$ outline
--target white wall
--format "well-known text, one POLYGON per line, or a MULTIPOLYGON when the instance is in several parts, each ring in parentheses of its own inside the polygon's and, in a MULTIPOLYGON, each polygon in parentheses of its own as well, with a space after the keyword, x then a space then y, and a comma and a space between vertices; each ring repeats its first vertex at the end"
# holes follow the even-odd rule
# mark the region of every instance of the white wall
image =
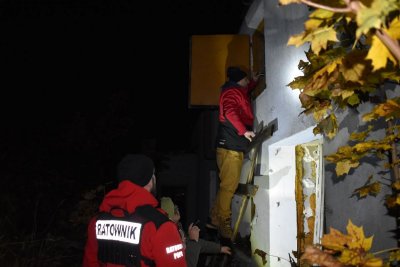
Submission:
MULTIPOLYGON (((313 126, 288 138, 283 139, 269 146, 267 160, 269 163, 270 168, 264 176, 258 176, 255 182, 260 187, 254 199, 256 207, 256 215, 253 220, 251 237, 252 243, 252 250, 260 249, 264 249, 269 255, 266 266, 281 267, 290 267, 289 254, 295 258, 291 251, 297 251, 297 213, 296 209, 295 188, 296 166, 295 149, 296 145, 307 143, 317 140, 321 140, 321 136, 315 136, 312 132, 313 126)), ((255 255, 256 260, 260 263, 260 258, 255 255)))
MULTIPOLYGON (((305 46, 298 48, 286 45, 290 36, 304 31, 303 23, 308 17, 308 9, 305 5, 297 4, 286 6, 279 6, 277 1, 255 0, 252 5, 241 28, 241 33, 251 34, 258 22, 264 19, 265 54, 265 75, 267 87, 257 99, 254 104, 254 108, 257 122, 264 121, 264 125, 276 119, 279 127, 272 137, 262 144, 260 173, 254 180, 260 187, 254 199, 257 211, 251 225, 252 232, 251 237, 253 253, 255 248, 278 253, 279 250, 271 250, 271 246, 281 246, 282 250, 291 245, 295 236, 291 237, 287 244, 280 244, 282 240, 286 240, 286 235, 282 236, 285 231, 293 235, 292 229, 280 229, 282 221, 276 221, 272 217, 275 207, 272 199, 279 196, 283 198, 281 204, 289 206, 294 205, 287 198, 288 191, 280 191, 280 184, 291 190, 289 186, 294 166, 282 165, 280 161, 271 160, 271 151, 283 140, 313 127, 315 122, 310 115, 298 115, 303 111, 298 98, 298 90, 294 91, 286 85, 302 73, 297 68, 300 59, 306 60, 304 51, 309 48, 305 46), (263 18, 260 18, 260 9, 262 9, 263 18), (269 177, 267 183, 265 177, 269 177)), ((325 233, 329 233, 329 228, 333 227, 345 233, 349 218, 358 226, 363 226, 366 236, 374 235, 373 251, 397 246, 392 231, 396 229, 395 219, 388 215, 383 203, 385 195, 390 192, 389 187, 384 187, 380 195, 359 200, 352 196, 353 191, 364 184, 368 176, 372 174, 376 177, 389 178, 388 174, 382 173, 382 162, 368 159, 355 171, 351 171, 346 177, 337 177, 333 165, 326 161, 324 166, 325 184, 325 207, 324 214, 326 218, 325 233)), ((349 135, 363 126, 360 113, 370 110, 371 106, 363 104, 355 111, 348 110, 338 114, 338 122, 341 130, 333 140, 324 139, 324 156, 335 152, 339 146, 346 145, 349 135)), ((287 143, 281 149, 289 160, 289 153, 286 149, 287 143)), ((260 257, 255 256, 260 266, 264 266, 260 257)), ((398 86, 393 94, 399 95, 398 86)), ((288 221, 294 219, 287 217, 288 221)), ((383 134, 378 132, 376 136, 383 134)))

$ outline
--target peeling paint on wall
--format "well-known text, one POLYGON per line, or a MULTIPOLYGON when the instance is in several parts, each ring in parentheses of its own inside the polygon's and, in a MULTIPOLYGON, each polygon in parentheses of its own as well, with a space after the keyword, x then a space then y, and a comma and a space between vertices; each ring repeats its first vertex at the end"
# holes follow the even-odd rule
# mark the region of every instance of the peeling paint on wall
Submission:
MULTIPOLYGON (((297 145, 295 149, 296 159, 296 177, 295 186, 297 221, 297 251, 292 253, 299 259, 306 246, 315 244, 317 242, 315 230, 317 210, 318 205, 317 201, 323 201, 320 199, 317 200, 317 193, 324 189, 319 187, 317 181, 322 179, 321 174, 321 150, 321 144, 310 143, 306 144, 297 145)), ((305 267, 312 266, 307 263, 300 261, 299 266, 305 267)))

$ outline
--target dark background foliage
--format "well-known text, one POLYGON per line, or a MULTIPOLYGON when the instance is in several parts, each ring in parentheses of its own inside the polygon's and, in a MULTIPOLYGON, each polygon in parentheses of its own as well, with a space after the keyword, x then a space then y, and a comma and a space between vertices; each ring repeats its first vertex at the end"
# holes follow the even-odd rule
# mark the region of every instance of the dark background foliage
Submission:
POLYGON ((191 136, 199 111, 188 108, 189 41, 192 34, 237 33, 248 4, 242 1, 159 1, 51 0, 9 0, 0 2, 0 61, 3 66, 1 74, 0 109, 1 126, 0 141, 0 202, 2 209, 0 220, 0 261, 3 266, 80 266, 88 219, 95 211, 104 194, 115 186, 114 175, 116 164, 125 153, 152 151, 151 155, 159 167, 163 155, 176 151, 192 151, 191 136))

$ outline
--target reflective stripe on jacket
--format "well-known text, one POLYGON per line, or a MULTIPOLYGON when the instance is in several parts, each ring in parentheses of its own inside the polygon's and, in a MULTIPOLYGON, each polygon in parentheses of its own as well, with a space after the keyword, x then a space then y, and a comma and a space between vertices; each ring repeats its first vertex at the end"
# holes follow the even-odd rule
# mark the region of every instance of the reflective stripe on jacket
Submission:
MULTIPOLYGON (((170 221, 164 223, 157 229, 153 222, 147 222, 144 226, 140 242, 140 249, 142 255, 154 261, 155 266, 172 267, 186 267, 185 250, 179 233, 174 222, 170 221)), ((158 201, 147 190, 128 181, 122 181, 119 185, 117 189, 113 190, 106 195, 99 209, 102 212, 109 212, 112 207, 119 207, 131 213, 135 211, 136 207, 146 205, 150 205, 154 207, 158 206, 158 201)), ((98 246, 97 242, 95 229, 96 217, 92 217, 88 227, 88 232, 83 261, 83 267, 119 267, 122 265, 108 264, 104 264, 97 259, 98 246)), ((142 260, 141 267, 149 267, 142 260)), ((160 212, 166 213, 160 209, 160 212)))

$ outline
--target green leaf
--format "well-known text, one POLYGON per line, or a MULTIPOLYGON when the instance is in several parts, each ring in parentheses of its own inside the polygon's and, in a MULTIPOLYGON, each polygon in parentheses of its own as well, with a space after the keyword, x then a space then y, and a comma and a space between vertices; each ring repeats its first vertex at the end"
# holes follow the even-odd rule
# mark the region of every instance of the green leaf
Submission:
POLYGON ((295 79, 286 86, 288 86, 293 89, 302 89, 306 86, 308 82, 308 78, 304 76, 297 76, 299 77, 295 77, 295 79))
POLYGON ((357 94, 354 94, 348 98, 347 101, 349 105, 354 106, 359 104, 360 103, 360 99, 359 99, 357 94))
POLYGON ((380 29, 384 23, 385 19, 391 12, 399 9, 399 0, 374 0, 370 7, 361 4, 361 7, 357 14, 356 20, 358 25, 358 28, 356 32, 356 38, 360 38, 361 34, 366 34, 372 29, 380 29))
POLYGON ((326 119, 321 120, 313 130, 314 134, 317 133, 322 133, 326 135, 329 139, 332 139, 337 133, 337 127, 338 129, 336 117, 334 114, 330 114, 330 115, 325 118, 326 119))

